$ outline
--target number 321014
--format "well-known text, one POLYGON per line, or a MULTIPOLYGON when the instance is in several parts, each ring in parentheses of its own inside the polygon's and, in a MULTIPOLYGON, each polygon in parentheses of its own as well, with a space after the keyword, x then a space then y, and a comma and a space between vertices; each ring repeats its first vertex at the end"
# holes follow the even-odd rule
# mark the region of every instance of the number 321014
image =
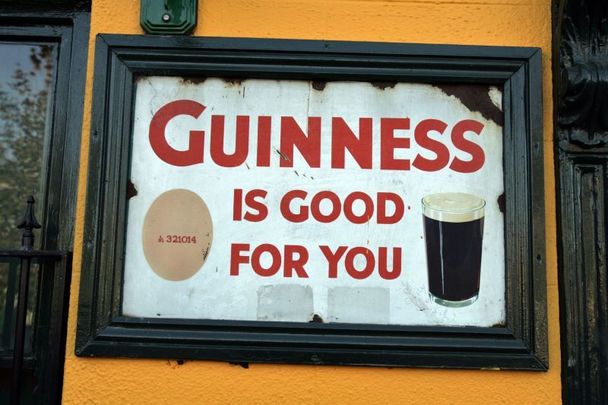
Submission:
POLYGON ((179 244, 196 244, 197 240, 195 235, 159 235, 158 239, 158 243, 179 244))

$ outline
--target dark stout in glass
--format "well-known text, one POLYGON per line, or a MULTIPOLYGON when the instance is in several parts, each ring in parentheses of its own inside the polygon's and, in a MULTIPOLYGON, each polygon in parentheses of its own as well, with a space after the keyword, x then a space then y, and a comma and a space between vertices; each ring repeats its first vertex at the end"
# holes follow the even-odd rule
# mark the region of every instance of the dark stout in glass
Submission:
POLYGON ((442 305, 456 307, 468 305, 475 301, 479 293, 485 202, 479 198, 465 193, 443 193, 425 197, 423 201, 424 223, 429 291, 434 301, 442 305))
POLYGON ((450 301, 462 301, 477 296, 479 292, 483 222, 483 218, 468 222, 458 223, 443 222, 424 217, 427 245, 427 258, 429 289, 432 295, 450 301))

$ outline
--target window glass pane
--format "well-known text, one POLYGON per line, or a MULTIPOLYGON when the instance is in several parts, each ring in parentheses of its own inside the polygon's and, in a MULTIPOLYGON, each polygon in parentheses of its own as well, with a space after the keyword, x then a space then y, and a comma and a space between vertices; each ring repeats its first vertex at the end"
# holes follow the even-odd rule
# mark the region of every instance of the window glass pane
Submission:
MULTIPOLYGON (((21 242, 21 232, 16 229, 25 209, 25 202, 28 195, 34 195, 37 201, 37 218, 42 222, 43 188, 45 173, 45 144, 48 140, 52 121, 52 97, 57 55, 56 46, 51 44, 34 44, 0 41, 0 136, 0 249, 17 249, 21 242)), ((15 297, 18 279, 18 261, 3 260, 0 265, 0 350, 12 347, 13 321, 16 302, 15 297)), ((34 317, 37 298, 38 271, 33 269, 31 275, 27 322, 30 327, 34 317)), ((26 346, 32 341, 29 330, 26 334, 26 346)), ((37 232, 37 242, 40 242, 40 232, 37 232)))

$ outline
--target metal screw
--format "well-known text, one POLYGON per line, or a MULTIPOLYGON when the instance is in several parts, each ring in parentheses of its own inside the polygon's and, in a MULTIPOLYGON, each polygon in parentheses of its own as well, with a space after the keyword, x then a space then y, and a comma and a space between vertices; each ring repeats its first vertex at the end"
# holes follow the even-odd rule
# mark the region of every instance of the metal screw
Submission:
POLYGON ((162 15, 162 20, 165 22, 169 22, 171 20, 171 16, 167 13, 166 13, 162 15))

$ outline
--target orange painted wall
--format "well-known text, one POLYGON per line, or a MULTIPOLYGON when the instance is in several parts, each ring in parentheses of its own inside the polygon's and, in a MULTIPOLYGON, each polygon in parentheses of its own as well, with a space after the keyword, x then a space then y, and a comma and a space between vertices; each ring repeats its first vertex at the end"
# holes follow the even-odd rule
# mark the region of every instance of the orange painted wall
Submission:
POLYGON ((219 362, 191 361, 179 366, 175 361, 77 358, 74 349, 81 261, 83 222, 90 123, 94 40, 97 33, 139 34, 139 0, 93 0, 78 204, 74 270, 71 297, 63 399, 65 404, 250 403, 330 403, 485 404, 558 404, 561 399, 554 176, 553 171, 551 62, 550 58, 551 32, 550 0, 199 0, 199 22, 195 36, 290 38, 487 45, 533 46, 543 48, 544 80, 544 116, 547 262, 550 368, 549 372, 475 371, 284 365, 252 365, 247 369, 219 362))

